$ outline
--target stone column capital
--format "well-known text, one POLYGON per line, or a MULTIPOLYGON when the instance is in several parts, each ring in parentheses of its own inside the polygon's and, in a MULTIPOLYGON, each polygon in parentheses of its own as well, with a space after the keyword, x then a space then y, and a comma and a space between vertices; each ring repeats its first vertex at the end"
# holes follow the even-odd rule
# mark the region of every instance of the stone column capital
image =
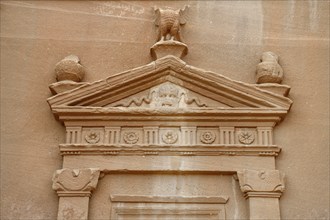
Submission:
POLYGON ((284 182, 284 174, 279 172, 278 170, 243 170, 237 172, 237 176, 239 181, 240 187, 246 198, 253 197, 275 197, 279 198, 284 190, 285 189, 284 182))
POLYGON ((53 190, 57 191, 59 197, 83 197, 87 196, 90 197, 93 190, 96 188, 100 174, 100 170, 91 168, 81 169, 69 169, 65 168, 65 169, 56 170, 53 176, 53 184, 52 186, 53 190))

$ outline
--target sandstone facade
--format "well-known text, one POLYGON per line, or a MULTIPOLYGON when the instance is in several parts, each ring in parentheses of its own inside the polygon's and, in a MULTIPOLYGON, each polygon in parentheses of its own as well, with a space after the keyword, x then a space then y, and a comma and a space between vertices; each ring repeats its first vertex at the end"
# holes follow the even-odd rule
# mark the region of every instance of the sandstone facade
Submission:
MULTIPOLYGON (((328 1, 306 1, 211 1, 174 2, 162 1, 126 1, 122 2, 100 1, 91 2, 67 1, 1 1, 1 219, 55 219, 60 212, 64 219, 82 218, 99 219, 125 219, 125 215, 138 215, 133 211, 148 203, 139 213, 140 218, 166 214, 176 215, 186 209, 182 215, 190 219, 210 213, 217 219, 267 218, 270 212, 272 218, 293 219, 329 219, 329 11, 328 1), (70 114, 60 106, 76 103, 82 106, 102 106, 128 108, 132 105, 154 109, 166 105, 182 108, 212 106, 232 106, 253 105, 273 111, 270 119, 265 120, 266 113, 237 112, 235 118, 252 114, 257 125, 229 118, 232 112, 222 112, 227 118, 223 126, 210 121, 214 115, 193 125, 191 115, 213 114, 205 110, 201 113, 192 109, 187 112, 173 111, 147 113, 173 117, 178 114, 188 122, 184 125, 167 122, 160 125, 149 122, 148 126, 134 122, 134 132, 126 128, 132 124, 105 124, 106 119, 90 125, 94 111, 70 114), (119 87, 111 96, 100 99, 88 95, 87 89, 96 85, 118 85, 148 71, 155 68, 161 74, 163 67, 173 68, 175 73, 164 73, 164 81, 152 84, 138 93, 124 96, 119 87), (166 45, 169 49, 155 44, 159 36, 154 21, 156 8, 184 8, 185 4, 191 6, 185 10, 185 21, 179 27, 180 33, 164 30, 164 41, 173 40, 178 43, 166 45), (171 77, 179 77, 181 72, 191 78, 200 76, 202 86, 204 77, 214 77, 214 83, 229 83, 231 89, 237 89, 240 93, 229 90, 228 94, 237 98, 221 102, 207 99, 185 80, 181 84, 171 77), (138 149, 138 155, 124 147, 117 156, 117 149, 105 148, 111 134, 115 134, 121 125, 120 143, 128 145, 143 144, 142 140, 156 141, 154 149, 138 149), (72 56, 66 59, 78 65, 79 74, 66 74, 59 61, 73 53, 81 59, 72 56), (209 155, 200 146, 217 144, 219 156, 209 155), (159 151, 159 146, 177 146, 175 151, 159 151), (265 77, 269 66, 275 70, 273 77, 265 77), (178 92, 185 97, 182 102, 177 102, 174 95, 178 92), (66 95, 63 91, 76 88, 74 96, 66 95), (86 145, 96 146, 96 153, 91 154, 86 145), (161 94, 175 98, 163 102, 161 94), (183 147, 198 146, 195 152, 183 147), (54 119, 46 100, 47 98, 55 115, 54 119), (169 50, 175 53, 174 57, 166 57, 169 50), (266 83, 280 83, 284 85, 270 86, 266 83), (160 95, 156 99, 149 98, 155 93, 160 95), (234 150, 227 144, 238 144, 234 150), (142 135, 158 133, 156 137, 142 135), (250 209, 264 206, 264 210, 250 209), (273 119, 279 124, 269 124, 273 119), (85 100, 73 99, 84 96, 85 100), (122 95, 117 100, 113 95, 122 95), (213 123, 213 128, 204 128, 213 123), (166 38, 167 33, 175 37, 166 38), (184 134, 193 135, 185 139, 184 134), (85 157, 73 155, 77 152, 85 157), (255 147, 241 148, 246 145, 255 147), (164 213, 164 209, 173 211, 164 213)), ((126 111, 113 111, 120 122, 120 116, 131 117, 126 111)), ((133 86, 123 84, 129 94, 133 86)), ((151 79, 147 73, 144 80, 151 79)))

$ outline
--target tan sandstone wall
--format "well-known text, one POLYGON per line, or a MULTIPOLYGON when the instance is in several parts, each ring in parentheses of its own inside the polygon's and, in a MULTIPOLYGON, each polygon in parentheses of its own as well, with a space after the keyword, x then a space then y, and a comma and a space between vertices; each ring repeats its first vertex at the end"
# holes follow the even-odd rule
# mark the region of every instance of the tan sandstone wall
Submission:
MULTIPOLYGON (((64 142, 64 127, 53 118, 46 100, 51 94, 47 86, 55 80, 54 67, 57 62, 69 54, 77 54, 88 71, 84 81, 94 81, 128 69, 146 64, 151 61, 148 50, 156 42, 156 30, 153 24, 154 15, 151 6, 166 6, 179 7, 190 4, 189 21, 183 29, 184 42, 189 46, 189 53, 184 59, 188 64, 219 73, 237 80, 254 83, 255 68, 259 61, 262 52, 270 50, 278 54, 285 73, 283 84, 291 85, 290 98, 295 102, 287 117, 275 130, 275 142, 284 149, 277 159, 277 168, 287 174, 287 189, 280 200, 282 219, 327 219, 329 215, 329 2, 312 0, 300 1, 283 1, 134 1, 112 2, 102 1, 1 1, 1 191, 1 219, 55 219, 57 213, 58 197, 51 187, 51 179, 54 171, 61 168, 62 159, 59 155, 58 144, 64 142)), ((105 180, 109 177, 99 183, 111 186, 118 186, 118 180, 105 180)), ((227 185, 231 180, 226 177, 222 177, 227 185)), ((92 199, 92 208, 96 207, 98 203, 92 199)), ((208 177, 215 180, 220 177, 208 177)), ((131 178, 125 175, 122 179, 131 178)))

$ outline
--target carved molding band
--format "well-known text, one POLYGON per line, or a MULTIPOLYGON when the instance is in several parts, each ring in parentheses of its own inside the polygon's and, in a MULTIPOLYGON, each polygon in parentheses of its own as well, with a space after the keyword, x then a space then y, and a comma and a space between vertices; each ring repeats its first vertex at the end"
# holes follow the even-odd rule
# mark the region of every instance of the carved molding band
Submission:
POLYGON ((251 197, 280 197, 285 188, 284 183, 284 175, 277 170, 245 170, 237 172, 240 187, 246 198, 251 197))
POLYGON ((91 196, 91 192, 97 187, 98 180, 100 173, 100 169, 95 169, 90 168, 86 169, 63 169, 55 171, 53 178, 53 190, 57 191, 58 195, 64 197, 62 196, 76 197, 87 196, 91 196))
POLYGON ((83 155, 101 155, 122 156, 126 156, 130 155, 135 156, 151 155, 166 156, 234 156, 232 155, 241 156, 277 156, 281 150, 281 148, 274 145, 272 146, 261 146, 255 145, 243 146, 235 145, 231 146, 217 145, 210 146, 206 145, 202 145, 188 146, 181 145, 170 148, 166 144, 162 145, 136 145, 132 146, 122 145, 92 145, 70 144, 60 144, 60 151, 62 155, 70 156, 83 155))
POLYGON ((133 195, 116 195, 116 194, 110 196, 110 200, 113 202, 135 202, 146 203, 150 202, 169 203, 193 203, 198 204, 196 203, 204 204, 202 203, 215 204, 226 204, 228 201, 229 197, 227 196, 174 196, 155 196, 133 195))

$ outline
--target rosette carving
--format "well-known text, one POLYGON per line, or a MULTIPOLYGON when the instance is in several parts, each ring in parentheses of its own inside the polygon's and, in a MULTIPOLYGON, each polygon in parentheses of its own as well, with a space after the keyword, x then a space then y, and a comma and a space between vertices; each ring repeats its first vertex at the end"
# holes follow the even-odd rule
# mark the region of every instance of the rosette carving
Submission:
POLYGON ((238 134, 238 139, 240 143, 245 144, 249 144, 253 143, 254 139, 255 141, 255 136, 253 132, 249 131, 245 130, 247 131, 240 131, 238 134))
POLYGON ((125 142, 125 143, 130 144, 134 144, 138 142, 139 138, 138 134, 135 132, 127 132, 125 133, 124 134, 123 138, 125 142))
POLYGON ((200 137, 201 142, 205 144, 211 144, 215 141, 216 137, 214 132, 212 131, 205 131, 207 132, 203 132, 200 137))
POLYGON ((166 131, 162 136, 162 140, 167 144, 173 144, 177 142, 178 138, 178 134, 176 132, 172 131, 166 131))
POLYGON ((91 131, 87 133, 85 137, 86 142, 91 143, 89 144, 94 144, 99 142, 100 140, 100 132, 92 131, 91 131))

